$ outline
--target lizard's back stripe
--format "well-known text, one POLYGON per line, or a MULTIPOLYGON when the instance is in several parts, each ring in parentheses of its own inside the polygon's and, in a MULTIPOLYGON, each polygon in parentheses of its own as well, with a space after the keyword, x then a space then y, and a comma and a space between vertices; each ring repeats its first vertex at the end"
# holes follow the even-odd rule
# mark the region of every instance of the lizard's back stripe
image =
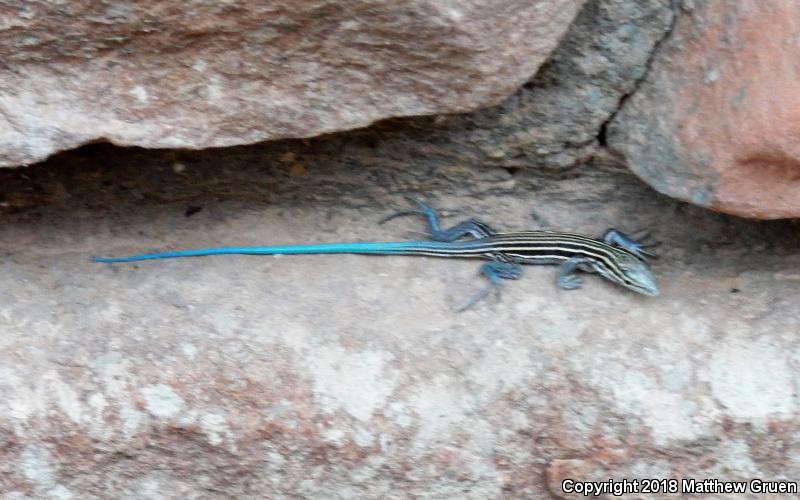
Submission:
POLYGON ((562 233, 551 231, 527 231, 516 233, 499 233, 483 238, 449 242, 429 241, 373 242, 333 243, 325 244, 247 247, 229 247, 171 251, 114 258, 95 258, 99 262, 129 262, 154 259, 231 254, 267 255, 313 254, 335 254, 418 255, 438 257, 484 258, 488 259, 511 260, 532 264, 567 260, 573 257, 586 257, 592 259, 598 272, 617 281, 624 281, 624 274, 617 264, 619 255, 627 252, 596 239, 572 233, 562 233))

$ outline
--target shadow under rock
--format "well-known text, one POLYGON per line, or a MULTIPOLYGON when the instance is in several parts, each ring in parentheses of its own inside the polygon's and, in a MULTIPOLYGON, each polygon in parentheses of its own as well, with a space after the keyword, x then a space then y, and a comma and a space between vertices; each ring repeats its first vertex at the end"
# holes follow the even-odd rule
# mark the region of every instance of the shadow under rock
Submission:
POLYGON ((712 212, 661 196, 620 166, 601 160, 565 172, 533 168, 509 170, 476 165, 466 166, 425 158, 398 164, 397 155, 380 150, 380 139, 356 132, 307 140, 287 140, 246 146, 195 151, 124 148, 100 142, 56 155, 42 163, 17 169, 0 169, 0 217, 4 224, 34 223, 46 228, 73 218, 142 217, 136 224, 146 225, 148 213, 170 211, 189 218, 209 207, 224 204, 227 210, 259 210, 265 206, 319 211, 321 218, 331 210, 368 208, 383 214, 404 205, 403 194, 418 195, 433 202, 445 196, 464 202, 444 213, 464 217, 478 216, 503 229, 548 228, 600 234, 609 225, 625 230, 648 228, 664 243, 667 257, 706 266, 718 265, 720 259, 735 256, 741 266, 781 268, 784 259, 796 260, 800 246, 800 225, 795 221, 752 221, 712 212), (509 214, 527 211, 527 221, 509 214))

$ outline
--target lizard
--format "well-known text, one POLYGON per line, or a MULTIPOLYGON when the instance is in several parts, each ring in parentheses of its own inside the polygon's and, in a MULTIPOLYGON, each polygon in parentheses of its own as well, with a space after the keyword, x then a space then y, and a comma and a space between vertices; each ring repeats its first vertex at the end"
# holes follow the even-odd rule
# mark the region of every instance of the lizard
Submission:
POLYGON ((499 232, 480 220, 473 218, 464 221, 448 229, 442 229, 438 212, 424 203, 411 199, 417 208, 395 212, 382 220, 381 224, 400 216, 421 215, 426 219, 430 240, 375 242, 349 242, 275 246, 224 247, 157 252, 120 257, 93 257, 97 263, 120 263, 159 259, 230 254, 264 255, 329 254, 417 255, 439 257, 478 258, 489 260, 480 267, 481 273, 488 278, 489 284, 457 310, 462 311, 470 307, 494 290, 499 292, 503 280, 520 278, 523 264, 557 264, 556 283, 563 290, 573 290, 582 287, 582 279, 576 275, 576 271, 593 272, 625 288, 647 296, 657 296, 659 291, 646 259, 658 257, 648 249, 659 245, 655 242, 646 242, 649 233, 634 237, 612 228, 608 229, 601 238, 594 238, 575 233, 546 230, 499 232))

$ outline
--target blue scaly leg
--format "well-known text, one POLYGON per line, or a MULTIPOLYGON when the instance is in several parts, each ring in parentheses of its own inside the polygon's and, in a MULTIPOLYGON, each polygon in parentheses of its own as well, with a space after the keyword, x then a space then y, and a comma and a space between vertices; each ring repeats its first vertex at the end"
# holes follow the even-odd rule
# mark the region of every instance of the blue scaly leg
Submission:
POLYGON ((579 289, 582 285, 582 279, 576 275, 576 270, 591 270, 592 259, 585 257, 573 257, 561 264, 557 273, 557 286, 565 290, 572 290, 579 289))
MULTIPOLYGON (((427 219, 429 234, 434 241, 451 242, 467 236, 471 236, 477 239, 485 238, 495 234, 494 230, 486 224, 474 218, 466 220, 448 229, 442 229, 438 212, 431 207, 415 199, 408 197, 409 201, 415 204, 420 208, 401 211, 394 213, 380 221, 381 224, 400 216, 413 215, 421 215, 427 219)), ((489 284, 455 311, 461 312, 471 307, 484 298, 493 291, 499 296, 503 279, 518 279, 522 273, 522 267, 514 262, 493 261, 481 265, 480 272, 489 279, 489 284)))
POLYGON ((631 234, 643 233, 637 238, 624 233, 613 228, 609 228, 604 234, 602 238, 604 242, 610 245, 619 247, 629 251, 644 261, 648 258, 658 259, 657 255, 645 249, 652 248, 659 246, 660 242, 653 241, 649 242, 645 241, 650 237, 650 233, 646 231, 637 231, 631 234))
POLYGON ((522 268, 519 264, 511 262, 493 261, 482 264, 480 269, 481 273, 485 275, 489 280, 489 284, 476 294, 471 297, 468 301, 456 310, 456 312, 461 312, 471 307, 484 298, 492 291, 496 293, 499 301, 503 279, 518 279, 522 273, 522 268))
POLYGON ((478 239, 490 236, 496 232, 490 226, 476 219, 472 218, 462 222, 448 229, 442 229, 440 225, 440 218, 438 212, 431 207, 419 201, 412 198, 408 198, 411 202, 416 204, 420 208, 407 210, 399 211, 381 220, 380 225, 397 217, 409 215, 422 215, 427 219, 429 236, 435 241, 451 242, 468 235, 478 239))

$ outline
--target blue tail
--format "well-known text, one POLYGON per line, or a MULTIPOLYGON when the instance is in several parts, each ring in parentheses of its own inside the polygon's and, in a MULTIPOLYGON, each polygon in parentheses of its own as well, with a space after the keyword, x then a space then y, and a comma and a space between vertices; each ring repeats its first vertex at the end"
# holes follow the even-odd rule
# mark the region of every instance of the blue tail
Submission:
POLYGON ((472 256, 470 251, 475 246, 473 241, 442 242, 434 241, 405 241, 401 242, 362 242, 277 246, 239 247, 229 247, 185 250, 144 254, 122 257, 94 257, 94 262, 107 263, 118 263, 160 259, 203 256, 233 254, 262 255, 321 254, 364 254, 387 255, 411 255, 456 256, 470 257, 480 255, 477 251, 472 256))

